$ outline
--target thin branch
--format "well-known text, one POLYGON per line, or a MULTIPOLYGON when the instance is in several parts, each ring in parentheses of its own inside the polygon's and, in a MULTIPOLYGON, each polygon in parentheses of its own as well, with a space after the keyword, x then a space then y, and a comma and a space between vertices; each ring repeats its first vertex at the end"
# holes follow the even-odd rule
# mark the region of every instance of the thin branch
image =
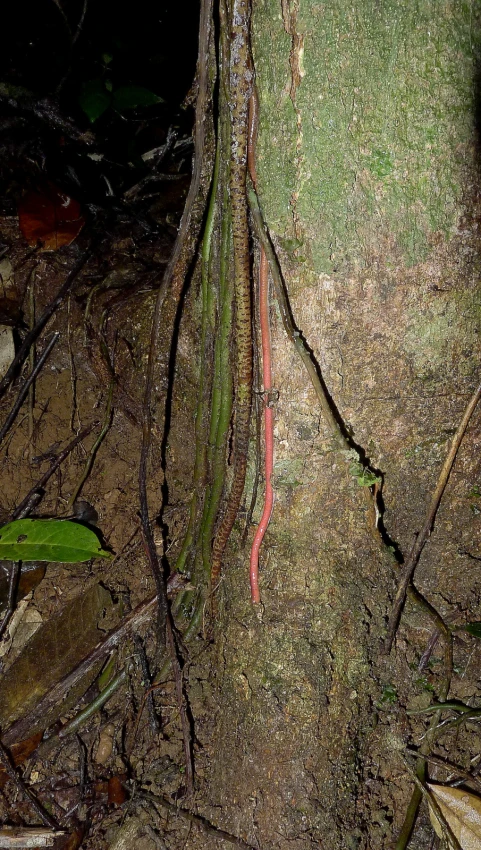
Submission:
MULTIPOLYGON (((465 770, 458 765, 454 764, 443 759, 442 758, 430 755, 424 755, 423 759, 427 762, 436 766, 440 767, 448 773, 455 774, 467 781, 471 782, 478 787, 478 790, 481 789, 481 780, 476 775, 465 770)), ((419 751, 411 748, 407 747, 405 751, 408 755, 419 757, 419 751)))
POLYGON ((16 400, 3 426, 0 430, 0 445, 13 423, 28 393, 30 387, 43 367, 50 353, 60 336, 59 332, 55 332, 47 345, 35 364, 30 374, 23 384, 19 392, 16 400))
POLYGON ((114 381, 111 381, 108 393, 104 418, 102 428, 90 451, 84 466, 82 474, 68 502, 68 508, 72 507, 76 501, 90 473, 98 450, 111 425, 112 419, 112 407, 113 401, 114 381))
POLYGON ((402 574, 399 584, 389 622, 387 635, 384 648, 386 655, 390 652, 397 629, 400 617, 405 601, 407 590, 426 542, 430 536, 438 509, 455 459, 470 419, 481 397, 481 383, 469 401, 462 419, 454 436, 447 456, 440 473, 437 484, 428 508, 423 526, 415 542, 403 567, 402 574))
POLYGON ((9 623, 15 609, 16 593, 21 570, 21 561, 13 561, 10 569, 7 607, 0 625, 0 637, 3 635, 9 623))
POLYGON ((144 646, 140 635, 135 634, 133 638, 136 652, 139 662, 142 674, 142 684, 144 688, 144 698, 147 703, 151 729, 154 734, 160 733, 160 724, 156 712, 153 698, 153 694, 150 688, 151 684, 151 676, 144 646))
POLYGON ((59 826, 55 819, 49 814, 43 806, 36 798, 28 787, 24 783, 11 763, 9 754, 0 739, 0 760, 9 778, 15 785, 20 793, 28 799, 32 807, 40 818, 44 825, 54 830, 58 830, 59 826))
POLYGON ((15 520, 26 516, 25 510, 30 506, 32 501, 43 489, 45 485, 66 458, 81 441, 90 434, 90 433, 99 423, 96 421, 83 429, 62 451, 52 463, 47 471, 27 494, 20 504, 11 514, 11 520, 15 520))
POLYGON ((135 792, 135 796, 139 798, 153 803, 158 806, 166 808, 170 812, 179 816, 200 827, 202 831, 210 835, 215 838, 223 840, 244 850, 256 850, 253 845, 249 844, 241 839, 221 829, 216 827, 205 818, 180 807, 164 795, 156 795, 138 788, 135 792))
POLYGON ((114 630, 68 674, 49 691, 29 714, 21 718, 6 730, 2 737, 7 746, 16 741, 28 738, 31 730, 36 724, 41 724, 43 718, 48 715, 52 708, 62 702, 67 692, 71 691, 90 669, 109 654, 114 648, 122 643, 133 628, 137 628, 143 623, 150 619, 156 604, 156 596, 153 596, 135 608, 118 627, 114 630))
POLYGON ((35 325, 26 336, 15 357, 5 375, 0 382, 0 400, 4 394, 26 359, 29 350, 31 346, 39 336, 48 321, 69 293, 77 277, 92 253, 90 246, 81 256, 69 274, 53 300, 46 308, 35 325))
POLYGON ((171 618, 169 615, 166 625, 167 641, 171 663, 173 668, 176 691, 177 704, 180 716, 183 743, 185 767, 186 787, 188 798, 192 799, 194 792, 192 743, 191 738, 189 720, 187 712, 187 705, 184 690, 182 671, 179 662, 172 627, 171 618))

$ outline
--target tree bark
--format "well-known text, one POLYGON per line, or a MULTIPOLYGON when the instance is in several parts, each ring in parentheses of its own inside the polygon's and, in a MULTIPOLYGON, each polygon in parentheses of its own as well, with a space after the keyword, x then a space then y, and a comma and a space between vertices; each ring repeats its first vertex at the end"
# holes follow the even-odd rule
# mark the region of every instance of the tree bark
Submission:
MULTIPOLYGON (((381 648, 400 568, 395 552, 407 554, 420 527, 452 436, 479 377, 480 262, 478 149, 476 131, 481 3, 455 0, 332 0, 328 3, 264 0, 253 7, 253 50, 260 111, 257 170, 260 203, 281 264, 295 321, 317 360, 334 406, 357 446, 383 478, 385 542, 378 533, 374 508, 342 452, 334 447, 307 374, 285 335, 274 302, 271 307, 274 385, 280 394, 275 409, 274 514, 261 554, 262 615, 251 606, 248 584, 248 551, 238 548, 239 535, 230 544, 220 595, 220 618, 215 641, 214 714, 201 733, 204 754, 198 757, 207 817, 261 848, 385 848, 393 845, 407 806, 412 784, 402 755, 406 744, 419 743, 420 727, 409 727, 404 708, 427 704, 432 692, 417 690, 415 668, 433 627, 426 615, 407 604, 393 654, 383 658, 381 648)), ((479 584, 472 572, 472 553, 480 552, 480 523, 473 515, 473 487, 479 479, 479 412, 475 412, 415 577, 416 584, 443 616, 478 620, 479 584)), ((428 838, 419 832, 417 847, 428 847, 428 838)), ((430 683, 436 695, 443 670, 430 683)), ((453 696, 466 696, 455 679, 453 696)))

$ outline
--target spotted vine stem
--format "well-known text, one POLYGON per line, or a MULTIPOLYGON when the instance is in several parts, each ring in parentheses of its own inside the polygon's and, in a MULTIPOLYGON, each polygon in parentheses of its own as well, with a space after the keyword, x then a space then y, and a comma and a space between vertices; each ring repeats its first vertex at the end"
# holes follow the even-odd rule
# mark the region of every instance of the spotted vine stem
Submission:
POLYGON ((231 134, 230 184, 234 263, 235 328, 237 377, 235 400, 235 421, 233 445, 233 479, 224 514, 213 542, 211 569, 211 585, 213 589, 219 584, 223 554, 239 509, 245 482, 250 431, 250 418, 252 399, 252 376, 253 370, 249 242, 246 191, 247 157, 247 129, 248 103, 251 91, 252 70, 250 65, 249 32, 250 10, 248 0, 233 0, 232 7, 229 80, 230 88, 231 134))

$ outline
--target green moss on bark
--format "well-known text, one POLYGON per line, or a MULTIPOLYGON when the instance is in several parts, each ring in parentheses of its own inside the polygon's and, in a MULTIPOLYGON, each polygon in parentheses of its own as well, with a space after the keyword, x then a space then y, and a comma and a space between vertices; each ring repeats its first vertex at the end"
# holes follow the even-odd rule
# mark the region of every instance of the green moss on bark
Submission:
POLYGON ((254 9, 256 32, 265 32, 264 16, 280 30, 268 41, 260 36, 253 44, 261 94, 261 127, 259 173, 262 200, 271 229, 282 237, 312 240, 311 262, 316 273, 369 264, 384 243, 382 254, 384 263, 412 265, 426 258, 439 233, 447 237, 456 224, 473 169, 474 80, 479 41, 480 3, 432 0, 408 6, 400 0, 377 2, 333 0, 329 3, 301 2, 296 17, 286 24, 273 0, 267 0, 254 9))

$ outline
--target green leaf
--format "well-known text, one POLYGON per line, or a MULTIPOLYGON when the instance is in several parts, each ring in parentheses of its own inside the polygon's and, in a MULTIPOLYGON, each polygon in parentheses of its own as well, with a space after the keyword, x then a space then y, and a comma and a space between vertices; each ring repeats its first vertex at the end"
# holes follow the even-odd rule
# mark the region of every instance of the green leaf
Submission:
POLYGON ((474 621, 467 624, 463 627, 463 630, 476 637, 481 639, 481 621, 474 621))
POLYGON ((143 87, 137 86, 125 86, 117 89, 113 94, 113 104, 114 108, 120 111, 154 105, 160 102, 164 102, 164 100, 151 91, 143 87))
POLYGON ((111 95, 107 92, 103 80, 99 79, 95 79, 87 82, 83 85, 81 93, 78 100, 80 106, 89 119, 92 124, 110 107, 112 100, 111 95))
POLYGON ((110 558, 111 554, 103 550, 96 534, 89 528, 78 523, 62 520, 23 519, 9 523, 0 528, 0 560, 20 561, 41 561, 71 563, 86 561, 96 557, 110 558))
POLYGON ((359 461, 354 463, 349 466, 349 473, 357 479, 359 486, 372 487, 374 484, 382 482, 382 478, 378 476, 371 470, 367 466, 363 466, 359 461))

